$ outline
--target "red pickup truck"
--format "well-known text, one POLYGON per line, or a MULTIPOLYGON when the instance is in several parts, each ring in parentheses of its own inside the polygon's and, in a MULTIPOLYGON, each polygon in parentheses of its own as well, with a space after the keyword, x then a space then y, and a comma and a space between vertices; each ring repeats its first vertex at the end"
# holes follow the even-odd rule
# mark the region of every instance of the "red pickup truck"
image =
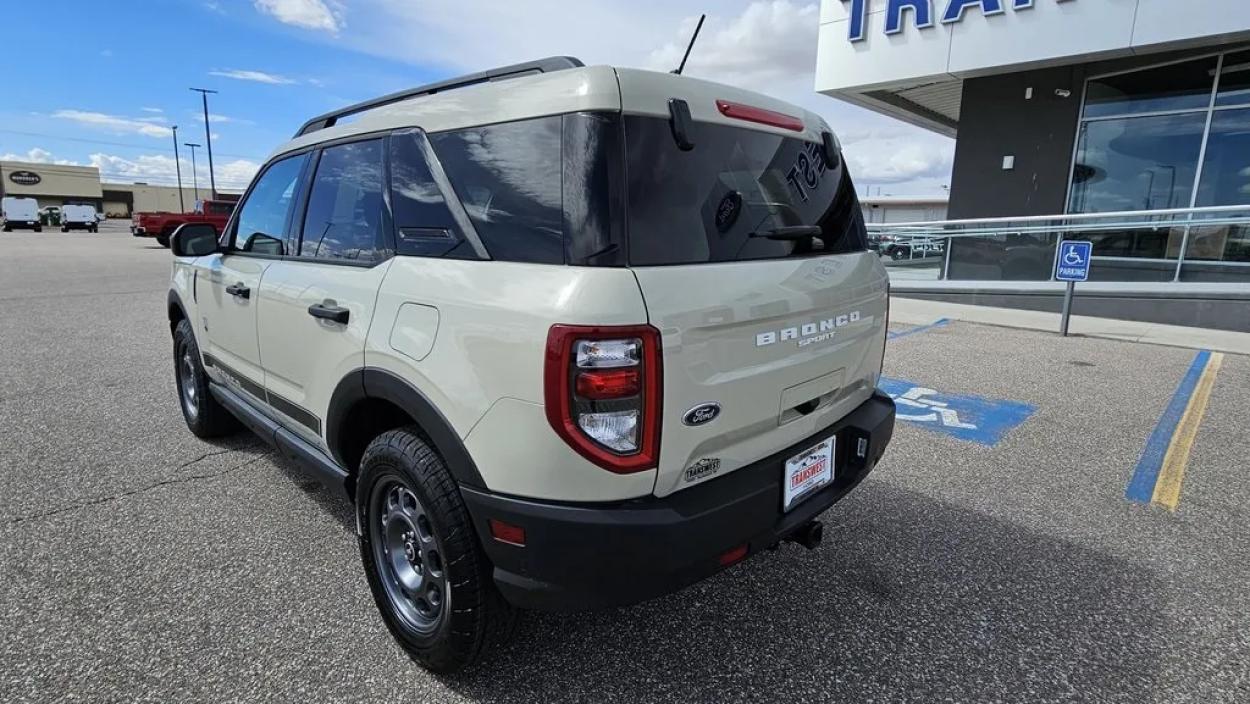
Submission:
POLYGON ((185 213, 159 212, 137 212, 132 216, 131 234, 136 237, 154 237, 163 247, 168 247, 171 236, 178 226, 188 223, 207 223, 213 225, 219 232, 223 231, 235 206, 234 202, 217 200, 203 200, 197 202, 195 212, 185 213))

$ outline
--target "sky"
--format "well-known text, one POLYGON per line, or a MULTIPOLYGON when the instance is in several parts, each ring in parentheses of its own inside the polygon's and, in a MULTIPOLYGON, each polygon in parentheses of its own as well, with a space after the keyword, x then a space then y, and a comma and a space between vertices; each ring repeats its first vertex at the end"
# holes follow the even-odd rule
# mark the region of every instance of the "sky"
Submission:
MULTIPOLYGON (((6 32, 6 55, 27 57, 7 70, 0 107, 0 159, 96 165, 105 181, 175 184, 173 125, 177 126, 184 185, 191 186, 191 150, 180 143, 206 143, 201 97, 188 88, 210 88, 210 129, 218 188, 241 190, 270 153, 311 116, 371 97, 472 71, 552 55, 573 55, 586 62, 660 70, 675 69, 700 13, 712 8, 685 73, 770 94, 822 114, 838 134, 861 194, 940 194, 949 181, 954 141, 817 93, 813 90, 819 8, 816 1, 786 0, 523 0, 55 0, 6 4, 0 15, 5 26, 30 30, 6 32)), ((195 150, 201 188, 208 184, 207 158, 202 148, 195 150)))

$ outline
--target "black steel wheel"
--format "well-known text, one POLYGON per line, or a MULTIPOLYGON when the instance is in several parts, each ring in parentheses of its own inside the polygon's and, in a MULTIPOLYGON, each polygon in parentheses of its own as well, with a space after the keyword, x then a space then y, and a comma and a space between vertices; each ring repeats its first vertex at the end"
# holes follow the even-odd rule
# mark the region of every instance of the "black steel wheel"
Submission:
POLYGON ((439 542, 434 533, 428 513, 407 483, 394 476, 373 485, 371 514, 381 519, 376 536, 372 543, 375 561, 379 568, 382 586, 392 607, 408 628, 418 633, 427 634, 436 632, 444 616, 451 607, 449 590, 439 542))
POLYGON ((478 542, 477 535, 456 483, 443 460, 426 441, 416 426, 387 431, 368 444, 361 461, 355 490, 362 563, 375 602, 388 629, 413 660, 431 671, 449 673, 470 664, 511 635, 515 622, 515 610, 503 600, 493 582, 491 564, 478 542))
POLYGON ((198 437, 207 438, 223 436, 238 429, 238 421, 210 394, 208 378, 201 365, 198 347, 189 321, 185 319, 178 323, 174 332, 174 346, 175 378, 181 409, 188 428, 198 437))

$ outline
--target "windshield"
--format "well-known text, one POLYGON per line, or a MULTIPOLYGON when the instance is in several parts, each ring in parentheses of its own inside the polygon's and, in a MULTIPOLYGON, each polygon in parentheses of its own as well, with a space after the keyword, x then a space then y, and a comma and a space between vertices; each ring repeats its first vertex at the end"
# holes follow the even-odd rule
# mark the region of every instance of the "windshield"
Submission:
POLYGON ((751 260, 846 253, 866 249, 863 218, 849 178, 841 168, 827 168, 819 144, 748 129, 695 122, 690 133, 695 148, 684 152, 677 147, 667 119, 627 115, 624 119, 626 145, 629 260, 634 266, 751 260))

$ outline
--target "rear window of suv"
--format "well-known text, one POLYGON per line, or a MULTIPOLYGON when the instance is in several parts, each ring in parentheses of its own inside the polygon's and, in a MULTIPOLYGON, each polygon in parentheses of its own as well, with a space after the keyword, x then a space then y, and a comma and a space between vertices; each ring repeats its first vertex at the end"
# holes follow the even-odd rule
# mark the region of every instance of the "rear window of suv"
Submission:
POLYGON ((820 144, 743 128, 695 121, 690 137, 695 146, 688 152, 677 147, 668 121, 657 117, 624 116, 626 146, 629 261, 637 266, 741 261, 847 253, 867 248, 862 214, 849 177, 839 168, 826 168, 820 144), (778 229, 798 226, 819 227, 820 235, 798 239, 771 239, 778 229))
POLYGON ((431 134, 430 143, 491 258, 504 261, 599 266, 693 264, 839 254, 867 249, 863 218, 851 181, 841 168, 826 169, 819 144, 750 129, 707 123, 693 123, 694 150, 682 152, 676 144, 667 118, 581 112, 431 134), (795 239, 772 239, 778 228, 820 227, 820 235, 795 239))

